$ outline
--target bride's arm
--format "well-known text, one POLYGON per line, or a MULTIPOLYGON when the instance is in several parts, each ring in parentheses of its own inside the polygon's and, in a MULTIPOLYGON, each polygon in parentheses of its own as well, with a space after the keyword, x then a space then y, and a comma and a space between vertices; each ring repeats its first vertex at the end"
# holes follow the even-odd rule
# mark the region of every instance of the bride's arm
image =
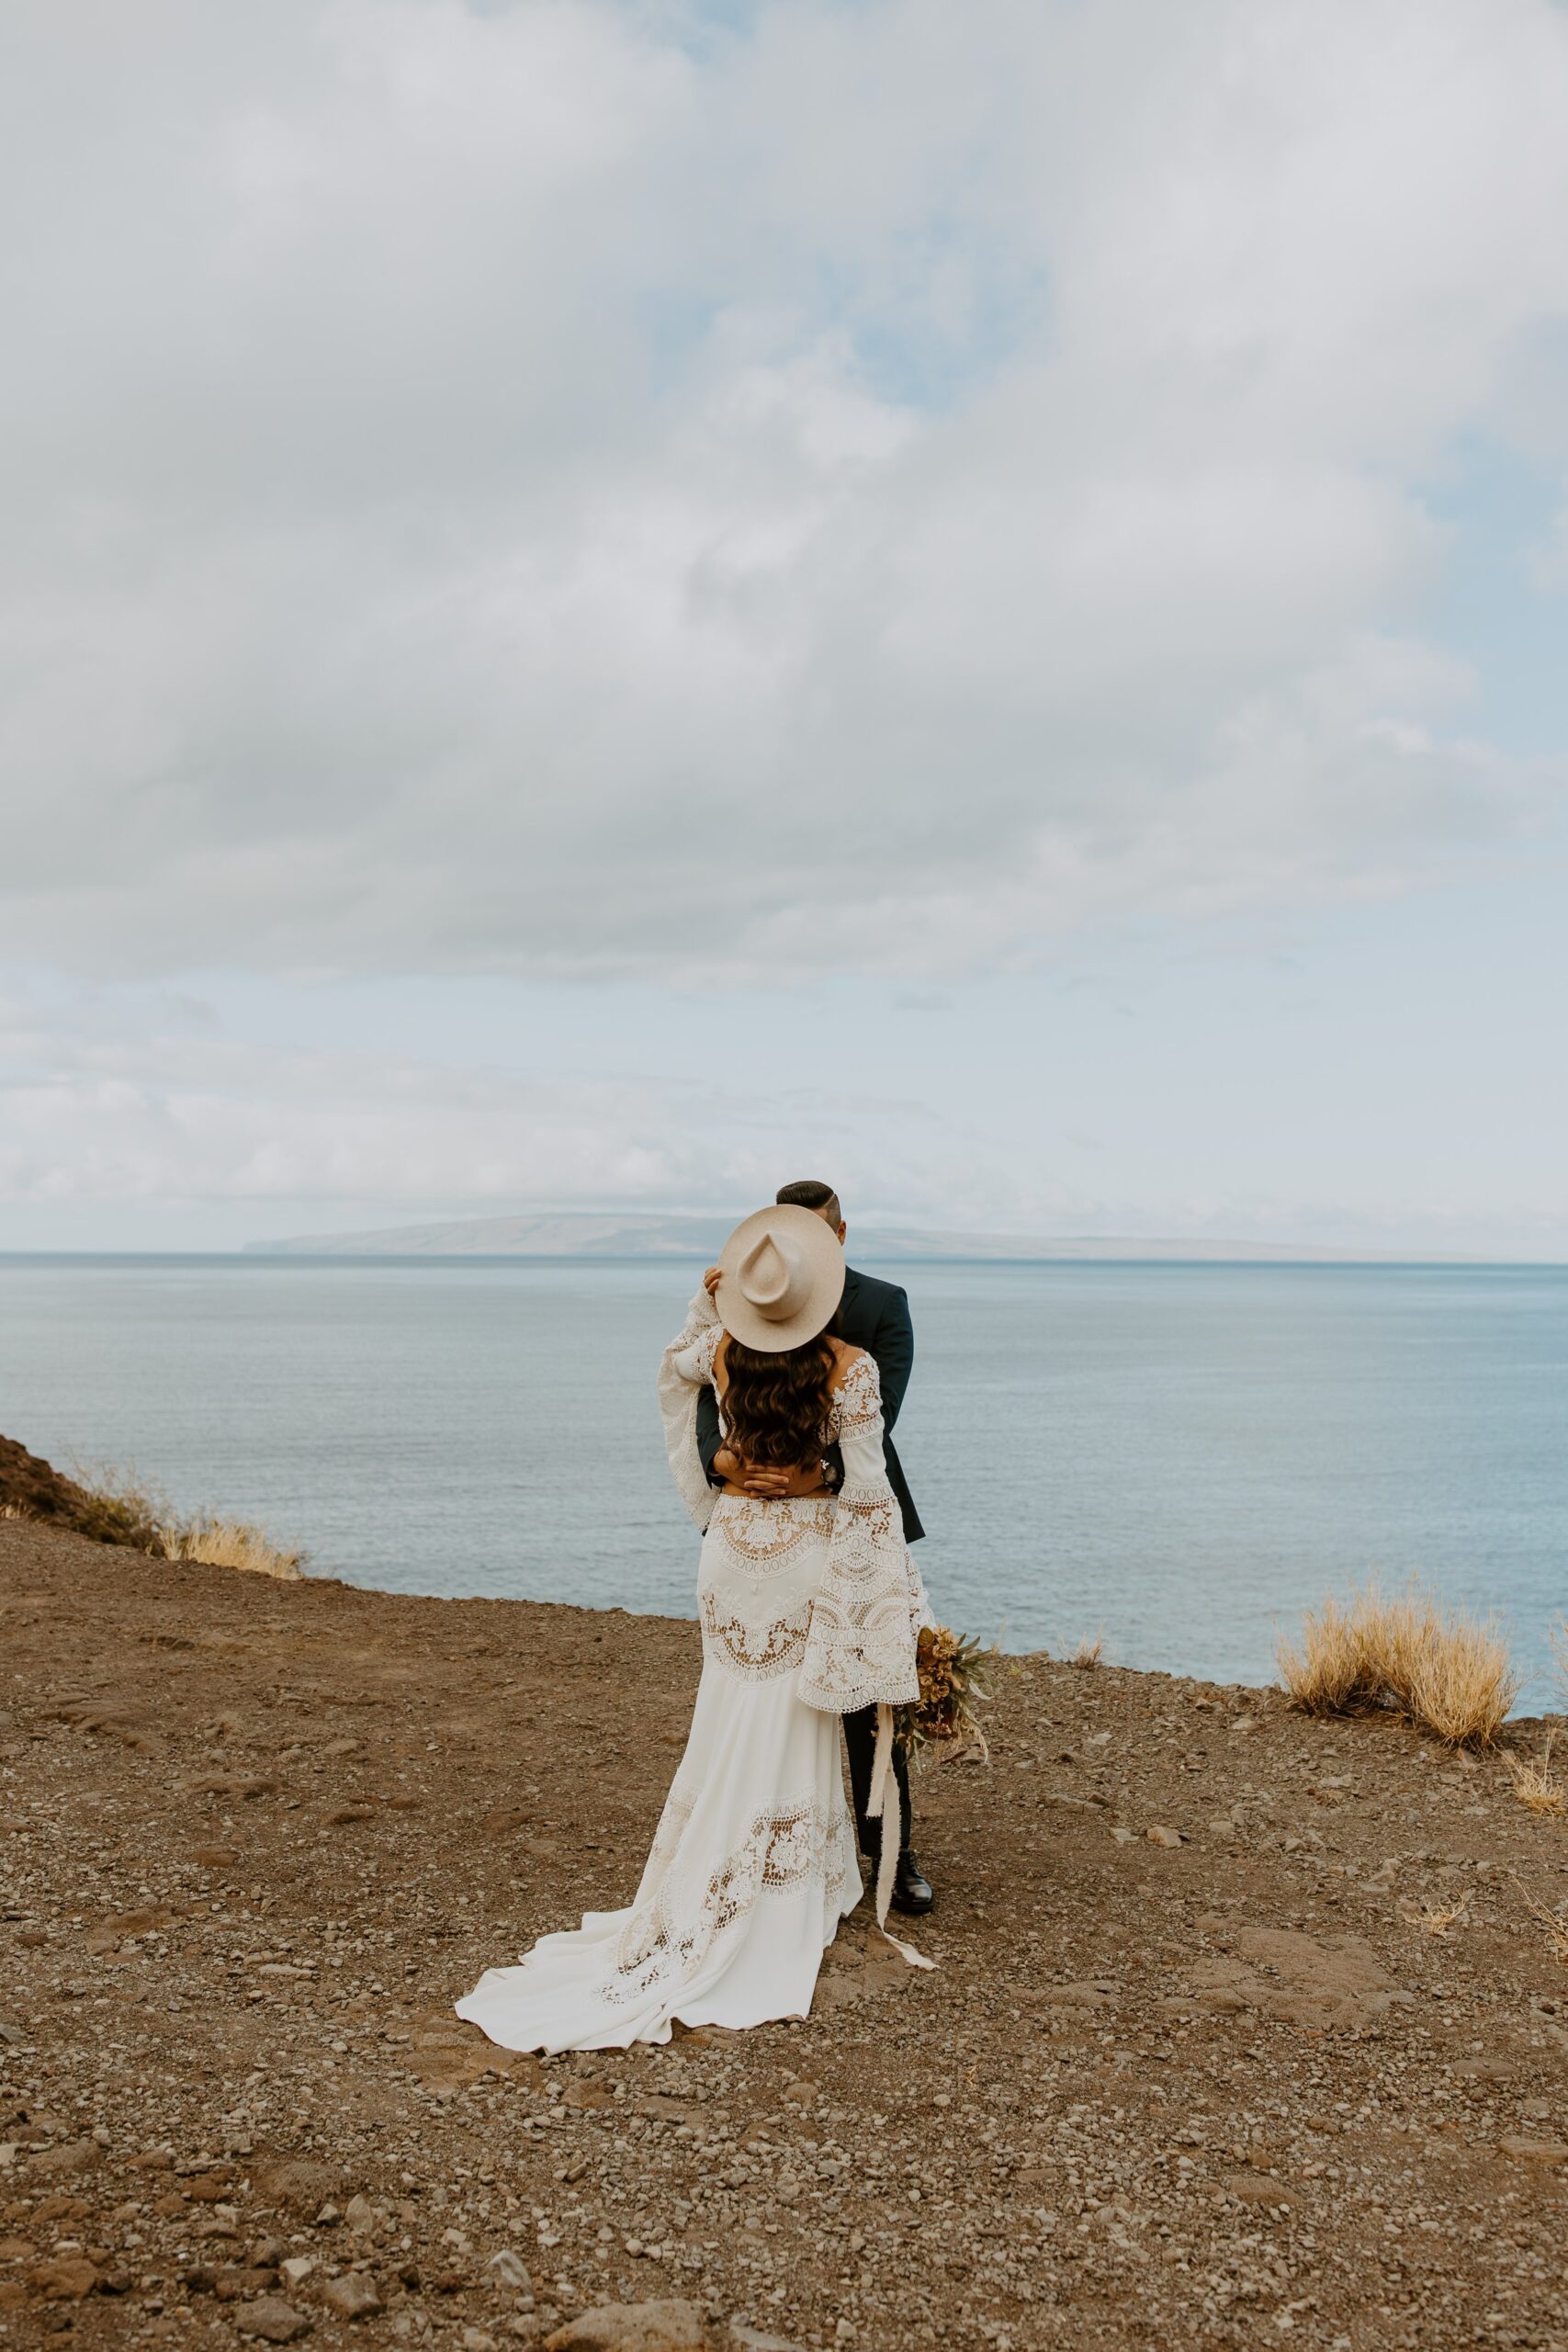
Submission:
POLYGON ((717 1313, 705 1286, 693 1298, 681 1331, 664 1352, 656 1380, 668 1457, 677 1487, 696 1526, 705 1531, 716 1497, 705 1469, 697 1438, 697 1405, 704 1389, 711 1381, 714 1353, 720 1332, 717 1313))

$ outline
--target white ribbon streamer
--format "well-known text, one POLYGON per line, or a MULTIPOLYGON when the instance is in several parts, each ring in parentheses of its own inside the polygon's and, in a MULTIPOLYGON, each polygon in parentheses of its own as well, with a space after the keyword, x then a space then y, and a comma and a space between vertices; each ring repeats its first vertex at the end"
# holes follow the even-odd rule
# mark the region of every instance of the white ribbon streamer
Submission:
POLYGON ((932 1971, 938 1964, 887 1929, 886 1921, 902 1838, 902 1810, 897 1778, 891 1768, 894 1720, 893 1707, 885 1702, 878 1703, 876 1735, 868 1810, 872 1818, 879 1822, 880 1838, 874 1900, 877 1927, 886 1939, 911 1966, 932 1971))

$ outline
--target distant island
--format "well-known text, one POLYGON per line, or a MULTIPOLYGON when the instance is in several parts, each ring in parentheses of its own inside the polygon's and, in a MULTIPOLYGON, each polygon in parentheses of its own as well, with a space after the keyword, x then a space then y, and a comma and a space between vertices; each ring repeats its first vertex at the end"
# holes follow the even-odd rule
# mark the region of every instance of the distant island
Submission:
MULTIPOLYGON (((246 1254, 280 1256, 581 1258, 711 1261, 744 1209, 728 1214, 660 1214, 628 1212, 548 1212, 403 1226, 389 1228, 262 1240, 246 1245, 246 1254)), ((1224 1240, 1088 1236, 1068 1237, 940 1231, 858 1223, 852 1227, 852 1253, 868 1261, 960 1261, 1274 1262, 1391 1262, 1415 1254, 1224 1240)))

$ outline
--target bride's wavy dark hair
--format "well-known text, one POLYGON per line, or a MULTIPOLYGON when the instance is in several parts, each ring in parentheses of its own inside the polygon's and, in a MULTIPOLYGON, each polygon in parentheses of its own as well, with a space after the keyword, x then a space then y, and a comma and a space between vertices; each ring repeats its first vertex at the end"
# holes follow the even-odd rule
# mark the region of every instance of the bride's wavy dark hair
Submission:
POLYGON ((769 1467, 794 1468, 818 1454, 825 1441, 835 1356, 826 1332, 791 1350, 768 1353, 746 1348, 731 1335, 727 1339, 724 1364, 727 1385, 723 1401, 728 1445, 746 1461, 769 1467))

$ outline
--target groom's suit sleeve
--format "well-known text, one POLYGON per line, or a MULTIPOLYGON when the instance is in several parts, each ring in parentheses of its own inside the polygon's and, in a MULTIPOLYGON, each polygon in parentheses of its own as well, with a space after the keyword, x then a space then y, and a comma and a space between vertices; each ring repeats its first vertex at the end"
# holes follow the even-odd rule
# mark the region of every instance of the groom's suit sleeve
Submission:
POLYGON ((883 1311, 870 1351, 876 1361, 880 1375, 885 1429, 890 1432, 897 1420, 910 1379, 914 1359, 914 1337, 907 1294, 900 1288, 890 1286, 890 1295, 883 1311))
POLYGON ((722 1480, 715 1477, 714 1460, 722 1444, 716 1399, 712 1386, 705 1384, 698 1399, 696 1423, 696 1440, 704 1473, 710 1485, 722 1485, 722 1480))

